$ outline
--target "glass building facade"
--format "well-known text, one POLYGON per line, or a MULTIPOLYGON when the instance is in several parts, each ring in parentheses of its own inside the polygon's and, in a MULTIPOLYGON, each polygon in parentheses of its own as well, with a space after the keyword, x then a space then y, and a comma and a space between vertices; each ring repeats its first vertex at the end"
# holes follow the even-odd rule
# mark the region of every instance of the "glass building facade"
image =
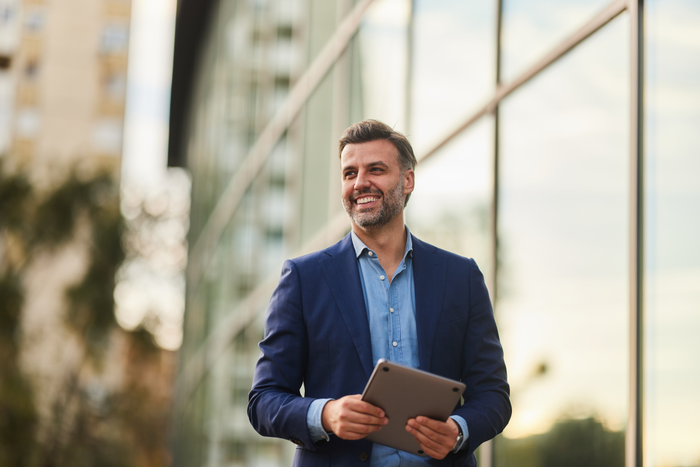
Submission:
MULTIPOLYGON (((476 260, 487 278, 502 339, 512 390, 513 418, 503 434, 477 451, 484 467, 612 466, 687 467, 700 466, 700 245, 700 4, 694 0, 210 0, 184 103, 172 112, 181 122, 170 148, 170 164, 188 166, 193 181, 185 327, 177 389, 174 455, 175 466, 289 466, 295 446, 288 441, 260 437, 250 426, 245 411, 267 304, 284 259, 329 246, 349 231, 349 222, 341 206, 337 138, 350 123, 373 117, 408 135, 417 153, 416 189, 406 210, 407 224, 418 238, 476 260)), ((178 28, 189 20, 180 4, 178 28)), ((176 37, 175 61, 184 48, 176 37)))

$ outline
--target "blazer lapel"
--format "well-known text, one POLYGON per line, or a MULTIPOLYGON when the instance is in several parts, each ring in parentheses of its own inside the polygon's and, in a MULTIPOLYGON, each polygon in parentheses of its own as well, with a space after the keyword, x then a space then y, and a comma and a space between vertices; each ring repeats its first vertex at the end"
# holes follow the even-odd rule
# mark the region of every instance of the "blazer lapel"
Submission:
POLYGON ((437 249, 433 246, 424 243, 412 236, 413 246, 413 266, 416 312, 416 322, 419 351, 419 368, 425 371, 430 371, 430 365, 432 350, 434 346, 435 335, 441 312, 446 283, 447 266, 445 260, 439 255, 435 254, 437 249))
POLYGON ((360 360, 368 378, 373 371, 371 342, 369 325, 357 260, 349 233, 342 241, 325 251, 328 256, 320 262, 325 276, 345 324, 358 353, 360 360))

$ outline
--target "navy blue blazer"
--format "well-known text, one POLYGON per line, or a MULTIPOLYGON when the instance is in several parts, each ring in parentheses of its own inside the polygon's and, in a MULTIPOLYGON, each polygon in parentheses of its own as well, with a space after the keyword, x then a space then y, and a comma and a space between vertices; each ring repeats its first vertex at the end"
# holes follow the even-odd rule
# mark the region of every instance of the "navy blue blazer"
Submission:
MULTIPOLYGON (((316 398, 337 398, 362 392, 373 369, 369 326, 358 266, 350 235, 342 240, 327 249, 285 262, 279 283, 272 297, 266 317, 264 338, 260 343, 261 354, 256 366, 252 389, 249 394, 248 415, 253 426, 261 435, 289 439, 297 445, 293 466, 366 466, 373 444, 367 440, 349 441, 331 435, 330 441, 312 442, 307 427, 306 416, 309 405, 316 398), (303 383, 304 396, 299 392, 303 383)), ((510 418, 511 408, 503 353, 483 276, 474 261, 442 250, 412 237, 416 314, 420 369, 465 382, 464 404, 453 412, 466 420, 469 430, 468 448, 439 461, 433 460, 434 465, 476 466, 473 450, 503 430, 510 418)))

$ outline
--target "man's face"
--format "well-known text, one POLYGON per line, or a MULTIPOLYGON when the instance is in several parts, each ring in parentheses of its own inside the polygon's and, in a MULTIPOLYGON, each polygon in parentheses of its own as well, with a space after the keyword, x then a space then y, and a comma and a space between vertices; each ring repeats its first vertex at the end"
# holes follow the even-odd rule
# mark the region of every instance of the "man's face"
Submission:
POLYGON ((341 154, 342 201, 346 211, 355 225, 365 228, 382 227, 403 211, 405 196, 413 191, 414 181, 414 172, 410 170, 403 171, 399 163, 398 151, 391 142, 384 140, 377 140, 372 142, 346 145, 341 154))

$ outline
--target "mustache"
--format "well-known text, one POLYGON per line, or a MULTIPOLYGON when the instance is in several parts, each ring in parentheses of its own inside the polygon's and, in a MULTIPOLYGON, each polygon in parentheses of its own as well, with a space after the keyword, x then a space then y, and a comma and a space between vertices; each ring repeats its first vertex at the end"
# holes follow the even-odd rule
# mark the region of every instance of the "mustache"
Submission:
POLYGON ((352 195, 352 200, 355 201, 358 197, 369 194, 377 194, 383 196, 384 194, 381 190, 374 188, 367 188, 360 191, 361 190, 355 190, 352 195))

